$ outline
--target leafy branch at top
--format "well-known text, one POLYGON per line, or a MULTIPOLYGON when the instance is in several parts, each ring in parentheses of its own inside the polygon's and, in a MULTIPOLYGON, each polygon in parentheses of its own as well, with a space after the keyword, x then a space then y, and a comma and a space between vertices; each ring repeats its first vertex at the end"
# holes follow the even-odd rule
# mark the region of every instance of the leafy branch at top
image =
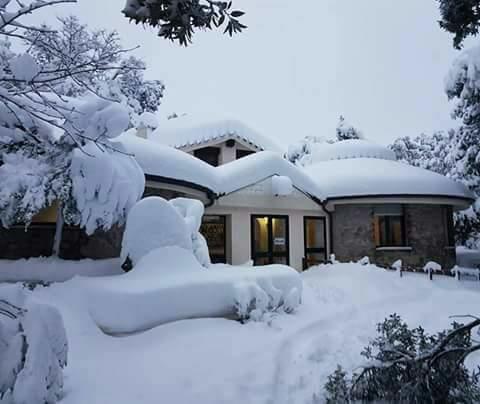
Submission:
POLYGON ((159 28, 159 36, 181 44, 185 46, 192 42, 192 37, 196 30, 211 30, 225 26, 223 33, 227 33, 231 36, 236 33, 240 32, 247 27, 239 22, 239 17, 244 15, 244 11, 232 10, 232 1, 194 0, 127 0, 123 12, 126 17, 138 24, 144 24, 159 28))

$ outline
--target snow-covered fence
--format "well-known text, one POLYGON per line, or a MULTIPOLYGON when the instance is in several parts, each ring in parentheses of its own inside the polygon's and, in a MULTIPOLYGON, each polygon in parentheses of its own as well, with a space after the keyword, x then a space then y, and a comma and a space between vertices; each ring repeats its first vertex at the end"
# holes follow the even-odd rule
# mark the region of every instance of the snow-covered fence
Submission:
POLYGON ((62 397, 63 383, 63 369, 67 363, 68 344, 62 318, 57 309, 49 306, 37 304, 25 304, 25 292, 19 285, 0 287, 0 403, 11 404, 54 404, 62 397))

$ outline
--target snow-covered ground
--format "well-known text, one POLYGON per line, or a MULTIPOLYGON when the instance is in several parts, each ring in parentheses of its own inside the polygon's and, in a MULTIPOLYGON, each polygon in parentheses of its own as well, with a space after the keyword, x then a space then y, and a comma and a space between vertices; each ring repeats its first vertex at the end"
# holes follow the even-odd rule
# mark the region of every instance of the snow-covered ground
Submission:
MULTIPOLYGON (((413 326, 421 324, 431 332, 447 327, 450 322, 449 316, 456 314, 479 314, 480 282, 460 282, 448 277, 435 276, 432 282, 423 274, 404 274, 403 279, 395 272, 388 272, 375 267, 356 264, 337 264, 317 267, 302 274, 304 285, 303 303, 295 314, 272 315, 268 321, 241 323, 225 319, 200 319, 180 321, 157 327, 145 332, 122 337, 107 336, 96 327, 89 314, 87 301, 77 278, 47 287, 38 287, 31 294, 33 299, 54 305, 62 311, 70 345, 69 363, 65 375, 65 391, 64 404, 142 403, 146 404, 162 402, 179 404, 200 403, 266 403, 273 404, 322 402, 322 388, 329 373, 340 363, 349 371, 361 363, 360 351, 375 334, 375 324, 394 312, 398 313, 413 326)), ((469 365, 480 364, 480 354, 470 359, 469 365)), ((116 315, 123 316, 121 309, 116 315)))

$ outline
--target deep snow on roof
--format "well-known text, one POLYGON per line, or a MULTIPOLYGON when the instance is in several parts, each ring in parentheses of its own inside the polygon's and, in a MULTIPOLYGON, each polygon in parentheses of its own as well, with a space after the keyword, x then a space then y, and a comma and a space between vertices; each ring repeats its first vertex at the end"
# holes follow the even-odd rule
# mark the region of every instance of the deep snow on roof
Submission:
POLYGON ((140 165, 146 174, 154 175, 177 180, 186 181, 209 189, 214 192, 217 187, 215 177, 213 174, 213 167, 189 154, 171 147, 160 144, 135 136, 136 129, 131 129, 120 136, 117 140, 123 144, 128 152, 133 154, 140 165))
MULTIPOLYGON (((297 189, 320 200, 332 199, 345 197, 380 196, 439 196, 472 199, 473 195, 464 185, 440 174, 389 159, 364 157, 354 158, 332 159, 317 162, 302 168, 295 166, 274 152, 259 152, 219 167, 213 167, 185 152, 135 136, 133 129, 118 138, 130 153, 134 154, 141 167, 148 174, 184 181, 207 188, 217 195, 228 194, 276 175, 288 177, 297 189)), ((378 146, 377 156, 382 156, 382 146, 378 146)))
POLYGON ((270 152, 259 152, 227 164, 215 168, 185 152, 138 137, 134 135, 135 130, 129 130, 116 140, 123 144, 128 152, 133 154, 146 174, 169 178, 188 182, 207 188, 218 195, 224 195, 254 184, 276 175, 289 177, 295 187, 307 194, 320 199, 325 198, 320 188, 306 173, 283 158, 278 153, 270 152))
POLYGON ((441 196, 448 197, 456 197, 468 199, 473 198, 473 194, 462 184, 442 175, 433 172, 396 161, 374 158, 354 158, 350 159, 321 161, 303 168, 318 185, 326 195, 329 200, 342 197, 354 197, 382 195, 441 196))
POLYGON ((311 151, 312 155, 311 158, 312 162, 324 161, 341 159, 364 158, 375 158, 389 160, 396 160, 395 153, 384 146, 376 144, 366 140, 351 139, 333 143, 313 143, 311 151))
POLYGON ((221 120, 213 122, 198 121, 188 115, 161 122, 157 130, 152 133, 149 138, 156 142, 177 148, 186 148, 214 141, 221 141, 229 139, 234 139, 239 140, 258 150, 280 151, 280 147, 270 140, 237 120, 221 120))

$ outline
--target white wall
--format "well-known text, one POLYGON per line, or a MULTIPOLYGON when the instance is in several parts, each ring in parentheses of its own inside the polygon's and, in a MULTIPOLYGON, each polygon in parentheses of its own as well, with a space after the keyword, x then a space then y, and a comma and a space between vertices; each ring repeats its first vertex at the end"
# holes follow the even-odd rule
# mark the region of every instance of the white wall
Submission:
MULTIPOLYGON (((227 261, 234 265, 240 265, 245 263, 251 259, 251 215, 259 214, 272 215, 287 215, 289 218, 289 235, 290 265, 301 272, 302 268, 302 260, 304 256, 304 216, 315 216, 326 217, 320 209, 314 210, 303 210, 283 209, 240 207, 228 207, 215 205, 206 209, 206 214, 227 215, 227 261)), ((329 239, 327 230, 327 254, 329 250, 329 239)), ((327 216, 327 229, 329 225, 327 216)))

